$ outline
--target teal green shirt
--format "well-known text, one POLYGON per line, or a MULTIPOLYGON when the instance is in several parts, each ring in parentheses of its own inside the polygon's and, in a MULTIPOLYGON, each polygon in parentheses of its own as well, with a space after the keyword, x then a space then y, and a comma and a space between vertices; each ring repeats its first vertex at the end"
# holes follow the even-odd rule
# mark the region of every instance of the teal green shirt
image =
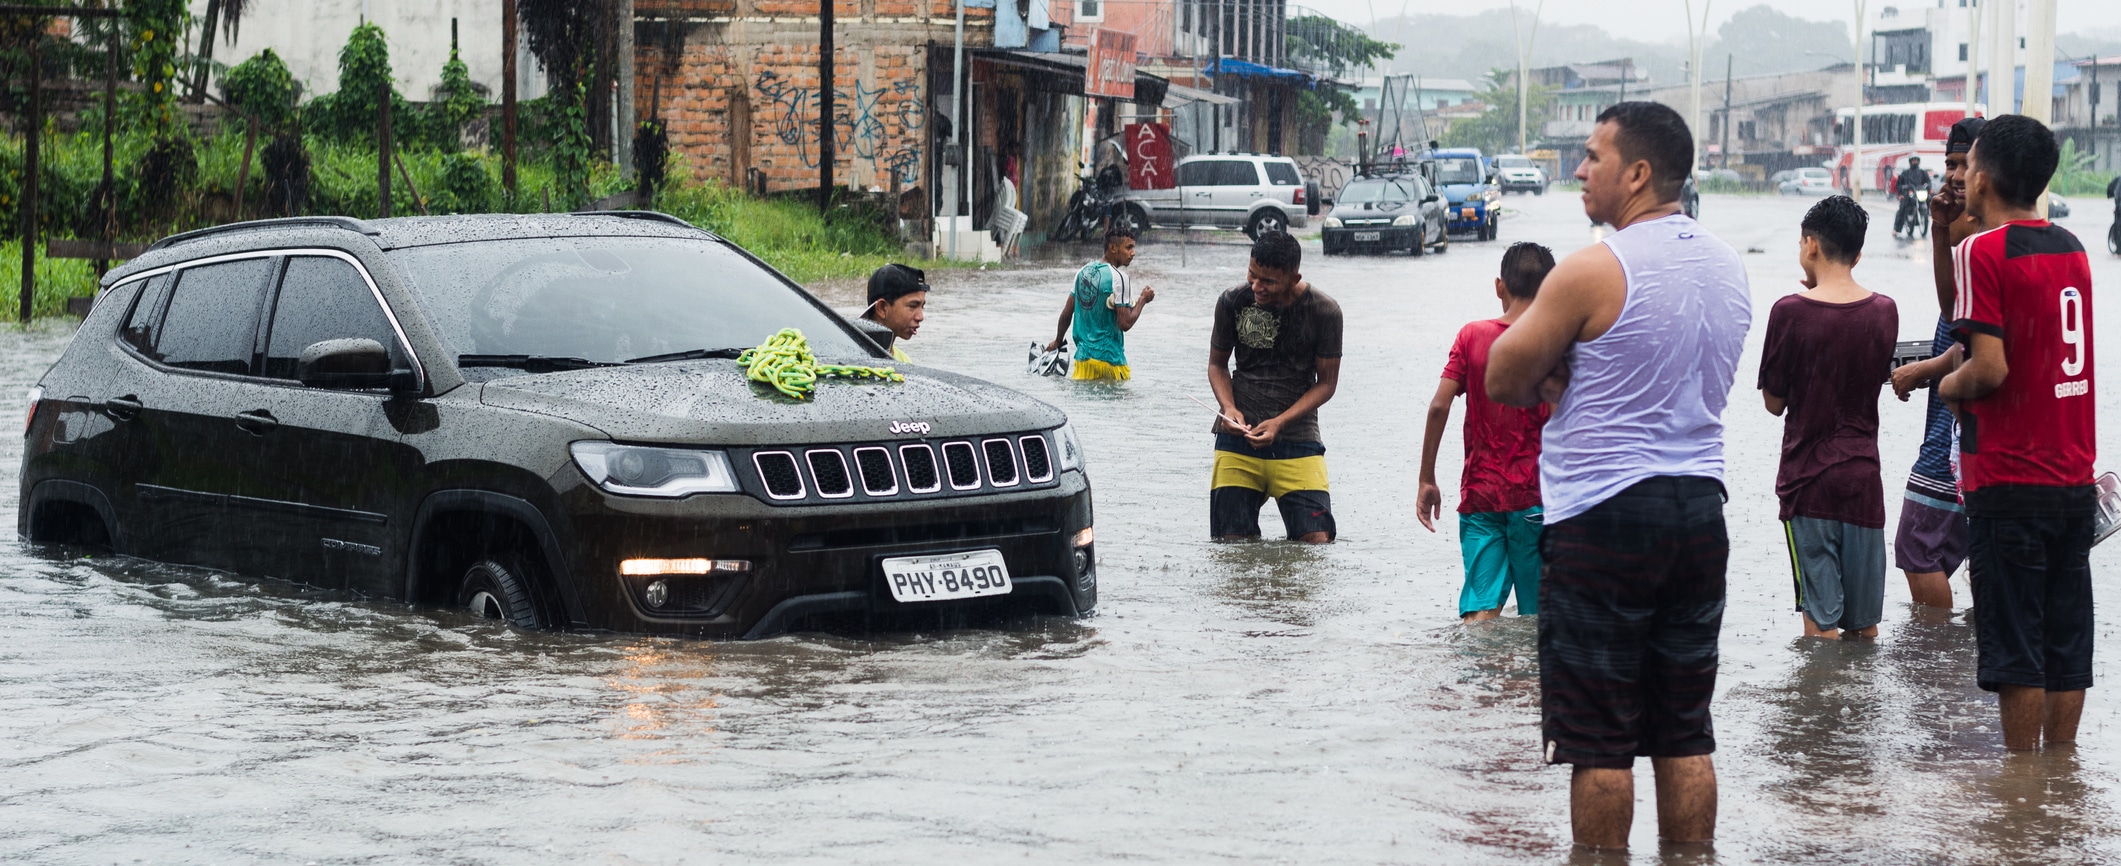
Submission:
POLYGON ((1109 263, 1098 260, 1083 267, 1076 276, 1073 291, 1075 307, 1072 323, 1072 334, 1076 345, 1074 359, 1095 359, 1116 366, 1127 366, 1124 350, 1124 336, 1116 321, 1116 308, 1133 306, 1134 300, 1125 276, 1109 263))

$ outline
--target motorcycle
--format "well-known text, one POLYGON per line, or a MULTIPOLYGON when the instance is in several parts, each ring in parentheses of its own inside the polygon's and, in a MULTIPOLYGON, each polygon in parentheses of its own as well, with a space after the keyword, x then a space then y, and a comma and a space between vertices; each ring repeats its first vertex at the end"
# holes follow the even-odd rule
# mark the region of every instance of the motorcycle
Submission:
POLYGON ((1905 229, 1911 239, 1915 237, 1918 227, 1922 237, 1927 238, 1929 234, 1930 222, 1930 214, 1928 203, 1930 192, 1926 189, 1917 189, 1903 192, 1900 196, 1900 206, 1895 220, 1894 231, 1896 235, 1905 229))
POLYGON ((1056 241, 1089 240, 1100 234, 1109 220, 1116 224, 1124 224, 1138 232, 1147 226, 1132 225, 1132 215, 1124 202, 1128 188, 1125 171, 1115 166, 1108 166, 1093 177, 1088 175, 1079 178, 1082 187, 1070 196, 1066 212, 1050 237, 1056 241))

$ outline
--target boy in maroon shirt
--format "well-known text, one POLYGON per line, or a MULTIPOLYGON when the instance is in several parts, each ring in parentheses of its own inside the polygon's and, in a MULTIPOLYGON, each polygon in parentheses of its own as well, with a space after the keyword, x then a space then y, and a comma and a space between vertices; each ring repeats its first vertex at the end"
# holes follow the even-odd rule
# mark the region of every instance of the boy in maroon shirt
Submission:
POLYGON ((1853 279, 1852 269, 1860 259, 1868 224, 1867 213, 1849 197, 1836 195, 1819 201, 1803 219, 1799 255, 1806 291, 1785 296, 1773 305, 1768 321, 1758 381, 1768 411, 1786 419, 1776 488, 1793 570, 1797 609, 1804 614, 1804 634, 1810 638, 1875 637, 1882 615, 1885 573, 1884 502, 1878 446, 1878 401, 1889 372, 1899 326, 1897 307, 1891 298, 1870 292, 1853 279))
POLYGON ((2075 236, 2042 218, 2037 203, 2057 167, 2060 151, 2050 129, 2022 115, 1991 118, 1974 141, 1965 181, 1965 210, 1989 229, 1966 239, 1953 251, 1957 293, 1953 336, 1967 347, 1966 359, 1937 385, 1939 395, 1955 402, 1960 421, 1961 488, 1969 520, 1980 688, 1999 692, 2005 747, 2019 751, 2074 742, 2086 689, 2091 684, 2094 628, 2089 552, 2093 539, 2096 499, 2092 473, 2096 447, 2091 282, 2087 255, 2075 236))
POLYGON ((1435 470, 1437 452, 1455 399, 1462 393, 1467 396, 1468 412, 1464 426, 1465 455, 1459 511, 1465 576, 1459 607, 1463 622, 1496 618, 1514 586, 1520 615, 1537 615, 1540 562, 1538 539, 1542 527, 1538 465, 1542 427, 1551 411, 1544 403, 1533 410, 1507 406, 1489 399, 1485 385, 1488 354, 1493 343, 1533 300, 1542 281, 1556 263, 1549 249, 1522 241, 1506 250, 1495 287, 1505 312, 1500 318, 1469 323, 1460 330, 1428 411, 1417 502, 1417 517, 1432 533, 1442 501, 1435 470))

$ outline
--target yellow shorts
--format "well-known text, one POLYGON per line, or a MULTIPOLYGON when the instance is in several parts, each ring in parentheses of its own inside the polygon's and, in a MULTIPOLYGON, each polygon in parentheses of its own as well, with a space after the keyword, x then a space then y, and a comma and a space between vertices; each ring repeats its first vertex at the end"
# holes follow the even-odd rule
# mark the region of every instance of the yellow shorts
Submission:
POLYGON ((1070 375, 1071 379, 1088 381, 1092 380, 1107 379, 1118 381, 1125 381, 1131 379, 1130 368, 1125 365, 1113 365, 1100 360, 1086 358, 1073 360, 1070 375))
POLYGON ((1218 449, 1214 453, 1211 488, 1238 487, 1264 492, 1268 496, 1280 499, 1284 494, 1296 491, 1328 491, 1326 462, 1324 454, 1284 459, 1265 459, 1218 449))

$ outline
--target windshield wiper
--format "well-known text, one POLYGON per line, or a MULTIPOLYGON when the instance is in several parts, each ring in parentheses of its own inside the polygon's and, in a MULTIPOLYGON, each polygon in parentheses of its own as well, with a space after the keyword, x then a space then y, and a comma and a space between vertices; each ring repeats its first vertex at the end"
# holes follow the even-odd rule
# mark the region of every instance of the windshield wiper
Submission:
POLYGON ((695 349, 643 356, 627 360, 624 364, 645 364, 717 358, 724 359, 735 359, 748 349, 738 348, 711 348, 709 349, 695 349))
POLYGON ((513 354, 463 354, 458 356, 457 362, 459 367, 490 367, 513 368, 535 373, 587 369, 618 365, 611 362, 593 361, 577 357, 565 357, 513 354))

